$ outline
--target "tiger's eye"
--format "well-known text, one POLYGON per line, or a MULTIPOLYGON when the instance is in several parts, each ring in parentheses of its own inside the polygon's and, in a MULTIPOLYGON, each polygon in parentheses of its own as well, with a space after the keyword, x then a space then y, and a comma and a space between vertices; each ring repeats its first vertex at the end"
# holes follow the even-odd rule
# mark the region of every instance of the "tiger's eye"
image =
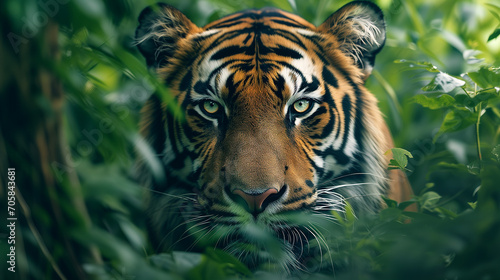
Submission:
POLYGON ((204 111, 205 111, 210 114, 214 114, 218 112, 220 107, 218 103, 214 101, 206 101, 203 103, 203 107, 204 111))
POLYGON ((298 113, 303 113, 307 111, 310 107, 310 101, 308 100, 303 99, 301 100, 296 101, 293 105, 294 110, 298 113))

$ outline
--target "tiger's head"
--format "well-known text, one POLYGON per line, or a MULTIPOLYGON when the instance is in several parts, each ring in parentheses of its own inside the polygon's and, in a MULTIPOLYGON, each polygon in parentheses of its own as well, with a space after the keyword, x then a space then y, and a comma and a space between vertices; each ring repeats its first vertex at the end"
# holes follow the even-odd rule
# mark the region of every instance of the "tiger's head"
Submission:
MULTIPOLYGON (((356 1, 342 7, 318 27, 295 15, 276 9, 248 10, 227 16, 200 28, 174 7, 162 4, 147 8, 141 13, 136 34, 138 46, 147 63, 168 86, 185 117, 175 117, 156 96, 151 97, 142 110, 142 132, 153 148, 165 168, 166 180, 158 180, 144 163, 140 171, 152 193, 148 208, 152 231, 159 246, 171 248, 183 243, 190 244, 201 242, 201 237, 215 240, 219 247, 236 252, 235 246, 245 240, 251 244, 253 239, 245 230, 250 225, 258 225, 276 234, 290 255, 284 266, 300 262, 296 247, 302 247, 316 235, 311 230, 294 226, 287 218, 287 213, 305 213, 327 215, 330 210, 343 211, 347 201, 357 215, 374 212, 382 207, 381 195, 388 194, 391 184, 386 170, 387 162, 383 154, 393 143, 374 98, 363 85, 370 74, 375 58, 385 42, 385 24, 380 8, 369 2, 356 1)), ((259 255, 243 259, 247 262, 269 261, 270 257, 259 255)))

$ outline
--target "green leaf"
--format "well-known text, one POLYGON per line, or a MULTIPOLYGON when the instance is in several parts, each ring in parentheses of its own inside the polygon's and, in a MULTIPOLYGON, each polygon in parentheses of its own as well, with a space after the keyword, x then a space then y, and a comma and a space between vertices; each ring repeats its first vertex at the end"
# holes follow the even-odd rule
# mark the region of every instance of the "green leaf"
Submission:
POLYGON ((230 271, 228 271, 224 265, 216 262, 210 258, 204 257, 202 262, 196 267, 189 271, 186 278, 189 279, 228 279, 230 275, 230 271))
POLYGON ((492 151, 493 156, 494 154, 494 159, 498 162, 500 162, 500 145, 498 145, 494 147, 492 151))
POLYGON ((500 109, 494 106, 490 106, 492 105, 488 106, 488 109, 498 118, 500 118, 500 109))
POLYGON ((493 4, 488 3, 486 4, 489 8, 489 12, 492 13, 492 14, 496 19, 500 21, 500 7, 493 4))
POLYGON ((466 51, 466 46, 462 38, 461 39, 458 35, 451 32, 445 30, 441 30, 440 33, 442 38, 447 41, 450 45, 454 47, 462 53, 466 51))
POLYGON ((438 202, 441 198, 441 197, 438 193, 431 191, 425 193, 421 196, 418 199, 420 206, 421 209, 425 209, 428 210, 433 211, 438 202))
POLYGON ((344 212, 338 211, 331 210, 330 212, 335 218, 338 223, 346 228, 353 224, 357 219, 354 213, 354 211, 351 205, 348 201, 345 201, 345 203, 344 212))
POLYGON ((404 166, 403 168, 396 160, 392 159, 391 159, 389 163, 388 169, 391 170, 395 169, 399 169, 404 170, 404 166))
POLYGON ((469 172, 467 166, 463 164, 453 163, 443 162, 441 162, 436 165, 440 170, 445 171, 450 170, 456 172, 461 172, 465 173, 469 172))
POLYGON ((499 92, 500 88, 490 88, 483 90, 479 91, 475 97, 474 96, 473 101, 476 105, 477 104, 499 97, 499 92))
POLYGON ((173 252, 168 254, 167 253, 163 253, 156 255, 152 255, 149 259, 153 265, 162 269, 166 271, 173 271, 182 274, 186 273, 190 270, 202 263, 202 255, 198 253, 186 252, 173 252))
POLYGON ((355 222, 357 219, 354 213, 354 210, 351 205, 348 201, 345 201, 345 209, 346 221, 351 224, 355 222))
POLYGON ((287 1, 291 7, 293 11, 297 11, 297 5, 295 0, 289 0, 287 1))
POLYGON ((403 211, 397 208, 387 208, 380 211, 379 216, 382 221, 387 222, 394 221, 398 219, 401 216, 402 212, 403 211))
POLYGON ((480 176, 481 180, 481 187, 478 193, 478 199, 477 210, 482 211, 488 213, 498 213, 500 209, 500 190, 499 186, 500 178, 500 166, 498 163, 491 161, 484 161, 482 167, 480 176))
MULTIPOLYGON (((408 157, 413 158, 412 154, 408 151, 404 149, 398 148, 393 148, 389 151, 391 151, 393 155, 393 159, 390 160, 389 165, 389 169, 396 169, 407 170, 406 167, 408 163, 408 157)), ((386 154, 389 152, 388 150, 386 154)))
POLYGON ((391 208, 396 208, 398 205, 397 201, 390 199, 386 197, 382 197, 384 201, 390 209, 391 208))
POLYGON ((422 90, 427 91, 441 91, 446 93, 450 92, 456 88, 461 87, 465 85, 465 81, 461 80, 443 72, 439 72, 433 79, 429 84, 422 88, 422 90))
POLYGON ((412 199, 408 201, 406 201, 399 203, 398 208, 399 209, 404 211, 407 207, 417 202, 413 199, 412 199))
POLYGON ((432 110, 444 108, 453 106, 455 104, 455 100, 452 96, 445 94, 441 95, 437 97, 430 97, 426 95, 422 94, 420 94, 413 97, 412 101, 432 110))
POLYGON ((348 225, 347 224, 345 220, 341 215, 339 211, 332 210, 331 212, 330 210, 330 212, 334 217, 337 223, 338 222, 340 225, 344 226, 348 225))
POLYGON ((206 248, 205 254, 217 262, 225 265, 226 267, 231 269, 243 275, 247 276, 251 276, 252 272, 242 263, 235 257, 231 255, 224 251, 211 248, 206 248))
POLYGON ((435 209, 436 212, 440 213, 446 217, 452 219, 456 218, 458 215, 452 211, 443 207, 440 207, 435 209))
POLYGON ((480 87, 484 89, 489 88, 499 87, 500 85, 500 68, 488 67, 481 67, 478 71, 472 72, 468 72, 467 75, 480 87))
MULTIPOLYGON (((481 103, 484 103, 488 101, 499 97, 499 94, 500 88, 488 88, 486 89, 480 90, 471 98, 469 95, 465 94, 459 94, 455 95, 454 100, 455 98, 456 104, 454 105, 460 105, 464 107, 472 109, 474 108, 481 103)), ((468 94, 472 94, 474 93, 470 93, 468 94)))
POLYGON ((480 164, 481 163, 477 160, 472 161, 469 165, 467 165, 468 172, 471 174, 475 175, 479 175, 481 171, 480 164))
POLYGON ((487 42, 489 42, 495 39, 499 36, 500 36, 500 28, 498 28, 488 37, 487 42))
POLYGON ((473 64, 480 63, 484 61, 484 59, 480 59, 475 56, 478 55, 482 53, 482 52, 477 50, 471 49, 465 49, 462 54, 464 59, 467 63, 468 64, 473 64))
POLYGON ((445 133, 453 132, 461 130, 466 128, 476 123, 477 119, 477 113, 472 112, 465 108, 455 108, 449 112, 445 117, 439 131, 434 137, 435 142, 439 137, 445 133))
POLYGON ((440 71, 436 66, 429 62, 421 61, 415 61, 403 59, 394 61, 396 63, 401 63, 408 64, 408 68, 412 70, 419 70, 424 69, 429 72, 436 73, 440 72, 440 71))
POLYGON ((460 93, 454 96, 455 101, 457 106, 460 106, 468 108, 473 109, 477 104, 474 103, 474 101, 469 95, 460 93))

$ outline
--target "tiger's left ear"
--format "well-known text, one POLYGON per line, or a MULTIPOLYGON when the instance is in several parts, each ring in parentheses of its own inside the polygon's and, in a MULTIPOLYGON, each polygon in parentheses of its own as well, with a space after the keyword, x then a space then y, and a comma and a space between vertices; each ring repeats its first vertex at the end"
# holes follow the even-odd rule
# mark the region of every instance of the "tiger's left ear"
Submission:
POLYGON ((139 24, 136 30, 136 39, 138 48, 145 58, 149 67, 160 67, 166 65, 174 55, 180 48, 180 42, 190 34, 197 33, 200 29, 193 23, 181 12, 175 8, 167 4, 160 3, 146 8, 141 12, 138 20, 139 24))
POLYGON ((318 31, 328 34, 332 34, 336 36, 342 51, 353 58, 356 64, 363 72, 365 80, 370 75, 375 61, 375 57, 382 48, 385 42, 386 36, 386 31, 384 18, 382 12, 378 6, 370 2, 364 1, 355 1, 347 4, 333 14, 322 24, 318 27, 318 31))

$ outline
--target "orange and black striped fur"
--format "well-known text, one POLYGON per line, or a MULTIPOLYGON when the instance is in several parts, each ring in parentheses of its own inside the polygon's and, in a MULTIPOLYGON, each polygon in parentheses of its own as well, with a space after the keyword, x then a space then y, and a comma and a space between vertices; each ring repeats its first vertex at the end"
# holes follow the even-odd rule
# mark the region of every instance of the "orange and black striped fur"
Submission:
MULTIPOLYGON (((142 110, 142 133, 151 145, 164 167, 166 179, 161 181, 143 163, 139 171, 145 184, 152 189, 148 207, 148 216, 155 242, 160 250, 193 243, 212 238, 218 247, 234 252, 239 242, 253 242, 244 230, 250 224, 262 226, 277 234, 290 256, 281 266, 299 266, 304 248, 315 235, 307 228, 294 227, 287 219, 287 212, 329 216, 330 210, 343 211, 348 201, 356 215, 374 213, 383 207, 383 194, 398 201, 410 199, 411 190, 404 175, 398 171, 387 171, 388 159, 383 154, 392 147, 392 140, 374 97, 365 87, 364 83, 385 40, 385 24, 380 8, 369 2, 355 1, 341 8, 318 27, 295 15, 276 9, 248 10, 225 17, 201 28, 196 26, 183 13, 168 5, 162 4, 147 8, 140 15, 136 36, 138 47, 148 64, 169 87, 184 114, 183 118, 174 117, 156 96, 151 97, 142 110)), ((271 257, 246 255, 240 252, 241 259, 248 263, 269 262, 271 257)))

